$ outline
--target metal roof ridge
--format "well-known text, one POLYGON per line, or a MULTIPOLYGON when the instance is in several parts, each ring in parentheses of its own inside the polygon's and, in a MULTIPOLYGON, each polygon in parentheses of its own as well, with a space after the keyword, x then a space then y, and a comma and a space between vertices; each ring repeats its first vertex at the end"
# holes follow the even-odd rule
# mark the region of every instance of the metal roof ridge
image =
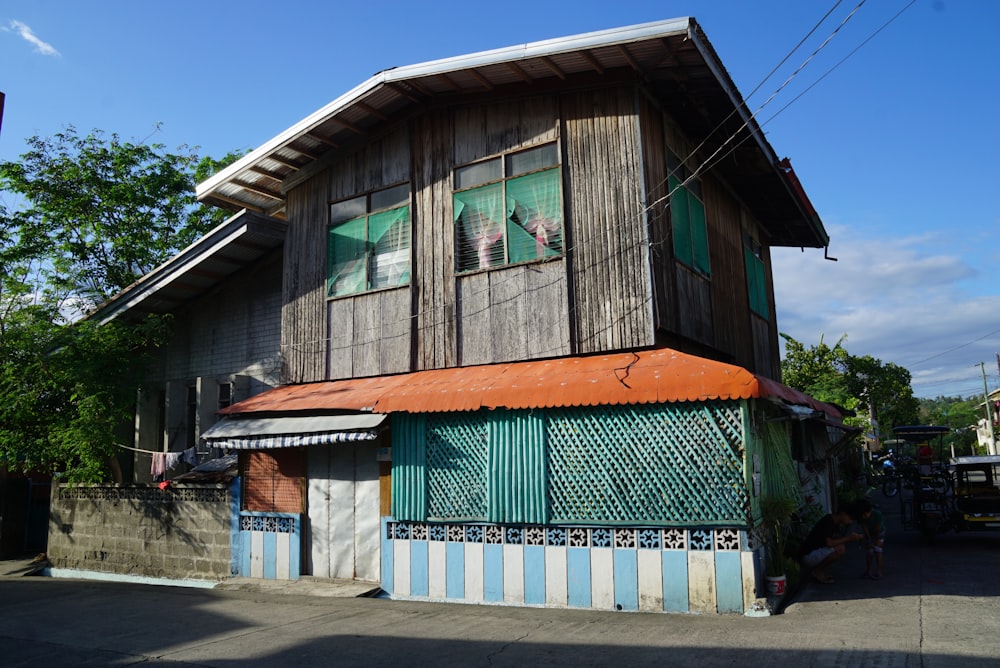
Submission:
POLYGON ((690 30, 695 21, 690 17, 683 17, 527 43, 382 70, 277 135, 232 164, 196 186, 196 197, 200 199, 274 150, 313 128, 338 111, 361 99, 364 95, 382 84, 501 63, 601 46, 607 46, 690 30))

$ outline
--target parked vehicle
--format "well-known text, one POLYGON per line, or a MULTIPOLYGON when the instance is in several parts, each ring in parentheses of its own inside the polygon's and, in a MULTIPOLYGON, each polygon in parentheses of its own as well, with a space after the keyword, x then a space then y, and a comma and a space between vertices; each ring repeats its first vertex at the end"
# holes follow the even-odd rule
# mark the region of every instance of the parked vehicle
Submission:
POLYGON ((951 522, 957 530, 973 530, 1000 529, 1000 456, 996 455, 956 457, 952 461, 953 501, 951 522))
POLYGON ((942 460, 943 436, 950 431, 947 427, 925 426, 896 427, 896 435, 918 444, 918 454, 915 465, 904 469, 896 464, 900 482, 896 489, 899 494, 903 526, 904 530, 919 530, 929 541, 944 531, 1000 530, 1000 456, 967 456, 951 458, 946 466, 942 460))

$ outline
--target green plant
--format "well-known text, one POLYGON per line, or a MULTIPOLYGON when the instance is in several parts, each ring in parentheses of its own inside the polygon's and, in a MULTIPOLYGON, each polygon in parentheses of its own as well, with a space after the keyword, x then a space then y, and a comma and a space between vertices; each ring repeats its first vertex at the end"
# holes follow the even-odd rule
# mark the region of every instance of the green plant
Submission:
POLYGON ((766 576, 779 576, 785 574, 785 546, 790 520, 798 508, 797 500, 789 497, 768 495, 761 498, 761 513, 767 540, 765 566, 766 576))

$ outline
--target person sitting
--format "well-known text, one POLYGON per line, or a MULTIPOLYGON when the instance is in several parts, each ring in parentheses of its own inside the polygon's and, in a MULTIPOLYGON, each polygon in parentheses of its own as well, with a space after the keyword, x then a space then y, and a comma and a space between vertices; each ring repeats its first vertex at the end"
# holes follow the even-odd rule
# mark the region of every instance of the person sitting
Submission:
POLYGON ((804 569, 819 583, 833 583, 833 579, 826 571, 827 567, 846 553, 846 544, 859 541, 864 537, 861 533, 844 534, 844 530, 856 520, 848 508, 841 508, 837 512, 826 515, 818 521, 803 541, 800 552, 800 559, 804 569))

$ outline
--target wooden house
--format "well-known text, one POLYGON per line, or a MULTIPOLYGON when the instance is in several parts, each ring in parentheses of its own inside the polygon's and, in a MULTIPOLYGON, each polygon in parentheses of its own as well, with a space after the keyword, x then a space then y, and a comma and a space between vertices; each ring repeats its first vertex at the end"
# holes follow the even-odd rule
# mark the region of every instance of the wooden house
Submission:
POLYGON ((769 489, 797 490, 789 447, 821 453, 840 437, 838 410, 781 385, 770 250, 776 246, 824 248, 829 238, 787 161, 777 158, 695 19, 683 18, 527 44, 379 72, 197 187, 199 200, 285 224, 281 268, 279 383, 219 411, 228 418, 196 432, 201 443, 241 452, 241 513, 234 559, 241 574, 306 574, 376 580, 392 597, 630 610, 742 612, 760 592, 759 499, 769 489))

